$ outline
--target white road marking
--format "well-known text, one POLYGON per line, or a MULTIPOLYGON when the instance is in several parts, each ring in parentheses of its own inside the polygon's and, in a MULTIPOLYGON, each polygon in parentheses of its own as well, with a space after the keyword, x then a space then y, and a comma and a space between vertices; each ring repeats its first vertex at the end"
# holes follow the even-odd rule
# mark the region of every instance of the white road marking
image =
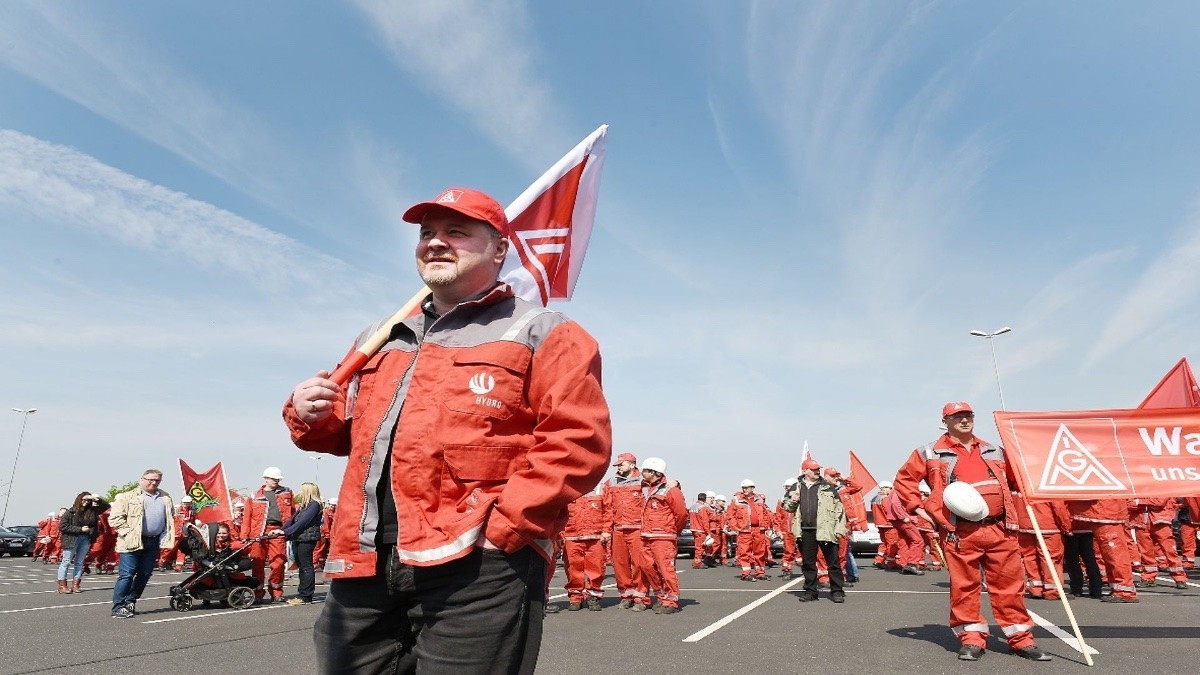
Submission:
MULTIPOLYGON (((1060 628, 1032 611, 1029 612, 1030 617, 1041 627, 1046 630, 1072 648, 1081 653, 1079 642, 1074 635, 1060 628)), ((1087 644, 1087 650, 1089 654, 1098 655, 1100 652, 1087 644)))
MULTIPOLYGON (((99 605, 112 605, 111 599, 95 602, 59 605, 8 610, 1 610, 0 614, 18 613, 49 610, 56 609, 66 609, 99 605)), ((142 597, 138 602, 149 600, 168 599, 170 596, 159 596, 155 597, 142 597)))
MULTIPOLYGON (((184 616, 180 616, 164 619, 159 619, 142 621, 143 624, 155 624, 207 618, 237 613, 245 613, 257 611, 288 608, 293 606, 283 603, 273 603, 270 605, 240 609, 231 609, 219 611, 205 611, 197 613, 188 613, 184 616)), ((324 600, 314 600, 312 604, 322 604, 324 600)))
POLYGON ((699 631, 683 639, 683 642, 697 642, 701 640, 756 608, 790 589, 792 587, 805 581, 802 577, 794 580, 772 591, 763 597, 756 600, 742 608, 699 631))

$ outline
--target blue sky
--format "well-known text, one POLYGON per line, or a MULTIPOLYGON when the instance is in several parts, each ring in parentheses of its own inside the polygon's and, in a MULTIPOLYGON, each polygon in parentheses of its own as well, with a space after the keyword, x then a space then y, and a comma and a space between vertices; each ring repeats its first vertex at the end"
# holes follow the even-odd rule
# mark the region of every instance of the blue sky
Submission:
MULTIPOLYGON (((176 456, 202 467, 223 459, 232 486, 256 487, 263 466, 279 465, 292 486, 318 475, 325 494, 336 492, 342 459, 315 460, 291 447, 278 412, 294 384, 337 360, 365 325, 390 313, 420 285, 411 257, 416 233, 398 214, 449 185, 477 186, 507 203, 599 123, 611 125, 596 225, 574 300, 559 306, 600 341, 618 451, 662 457, 687 491, 731 492, 748 476, 775 498, 807 439, 819 461, 844 468, 852 448, 880 478, 894 471, 910 449, 937 436, 941 404, 966 398, 981 412, 981 436, 996 438, 989 411, 1000 406, 988 345, 968 331, 1014 327, 995 342, 1006 402, 1014 411, 1133 407, 1181 356, 1197 359, 1200 168, 1199 8, 1189 3, 839 3, 611 2, 606 4, 362 0, 342 3, 2 3, 0 10, 0 342, 3 409, 37 407, 25 434, 7 523, 32 521, 85 489, 102 490, 158 465, 177 493, 176 456)), ((22 415, 0 414, 0 473, 11 471, 22 415)))

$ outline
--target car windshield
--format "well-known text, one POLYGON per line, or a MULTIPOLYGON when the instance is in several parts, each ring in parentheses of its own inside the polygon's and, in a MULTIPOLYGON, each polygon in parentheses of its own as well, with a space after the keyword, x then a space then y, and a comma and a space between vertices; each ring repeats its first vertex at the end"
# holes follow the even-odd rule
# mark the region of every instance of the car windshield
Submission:
POLYGON ((0 526, 0 534, 20 534, 3 526, 2 526, 0 526))

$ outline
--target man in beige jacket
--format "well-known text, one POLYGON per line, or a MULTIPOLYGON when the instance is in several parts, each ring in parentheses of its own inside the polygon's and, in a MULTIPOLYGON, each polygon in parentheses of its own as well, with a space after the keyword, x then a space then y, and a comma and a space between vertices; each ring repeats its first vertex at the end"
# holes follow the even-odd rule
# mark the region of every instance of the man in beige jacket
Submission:
POLYGON ((120 556, 117 581, 114 588, 112 614, 113 618, 129 618, 135 616, 135 602, 141 596, 154 569, 162 548, 171 548, 176 536, 173 505, 170 495, 159 489, 163 473, 156 469, 148 469, 142 473, 139 487, 115 496, 109 515, 109 522, 117 534, 116 549, 120 556))

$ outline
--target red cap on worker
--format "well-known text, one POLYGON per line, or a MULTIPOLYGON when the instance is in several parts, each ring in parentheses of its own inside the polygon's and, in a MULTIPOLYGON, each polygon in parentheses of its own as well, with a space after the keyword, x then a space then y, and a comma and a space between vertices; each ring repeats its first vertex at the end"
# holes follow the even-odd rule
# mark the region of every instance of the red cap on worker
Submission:
POLYGON ((410 207, 403 215, 403 221, 420 224, 429 211, 442 209, 450 210, 487 223, 505 237, 509 235, 509 223, 503 208, 495 199, 480 191, 468 188, 452 187, 445 190, 433 200, 418 203, 410 207))
POLYGON ((824 470, 824 474, 829 477, 840 477, 841 475, 840 471, 833 467, 828 467, 824 470))
POLYGON ((619 454, 614 463, 613 466, 619 466, 622 462, 629 461, 637 464, 637 459, 635 455, 627 452, 619 454))
POLYGON ((801 465, 801 470, 813 470, 818 471, 821 469, 821 465, 814 459, 810 457, 804 460, 801 465))
POLYGON ((945 404, 942 410, 942 418, 948 417, 954 414, 965 412, 973 413, 974 411, 968 403, 959 401, 961 402, 952 402, 945 404))

